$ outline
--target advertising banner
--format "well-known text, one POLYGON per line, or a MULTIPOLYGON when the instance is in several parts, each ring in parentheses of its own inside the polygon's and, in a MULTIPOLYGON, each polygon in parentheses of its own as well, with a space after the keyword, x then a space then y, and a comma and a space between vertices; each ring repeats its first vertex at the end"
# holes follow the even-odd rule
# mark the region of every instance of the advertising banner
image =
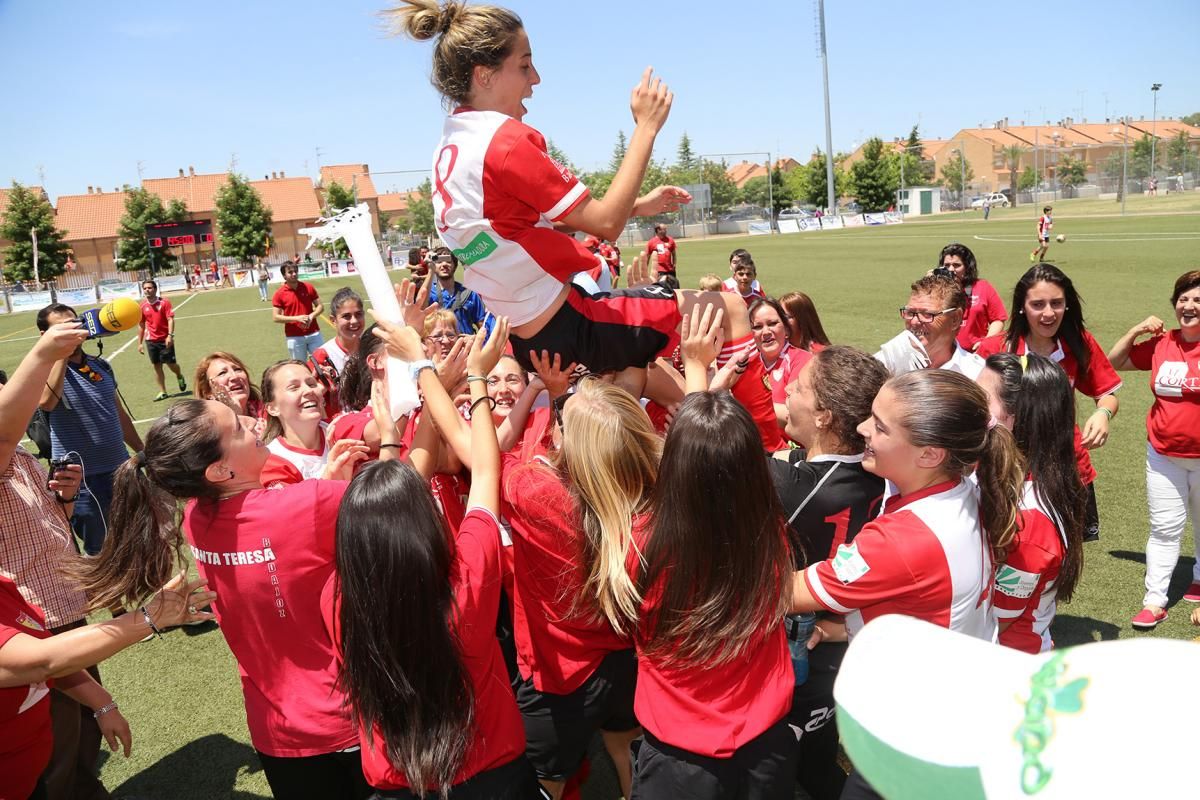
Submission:
POLYGON ((299 267, 298 279, 302 281, 307 281, 324 278, 327 274, 323 263, 319 262, 302 262, 299 267))
POLYGON ((90 287, 67 289, 59 289, 55 291, 56 298, 56 302, 73 306, 84 306, 97 303, 95 287, 90 287))
POLYGON ((31 292, 13 292, 9 294, 9 302, 13 313, 39 310, 53 302, 51 291, 31 292))
POLYGON ((108 302, 119 297, 127 297, 136 300, 141 299, 141 293, 139 284, 131 282, 115 282, 111 283, 103 283, 99 285, 99 302, 108 302))
POLYGON ((232 273, 232 281, 235 288, 248 288, 256 285, 255 270, 239 269, 235 269, 232 273))
POLYGON ((897 212, 885 212, 884 215, 886 224, 904 224, 904 219, 903 215, 897 212))
POLYGON ((844 227, 842 216, 831 215, 833 216, 825 216, 820 219, 821 229, 840 229, 844 227))
POLYGON ((855 227, 860 227, 866 225, 862 214, 858 215, 841 215, 840 218, 843 226, 848 228, 855 227))
POLYGON ((785 220, 779 220, 777 225, 778 229, 781 234, 790 234, 799 233, 801 228, 799 223, 807 221, 808 220, 787 219, 785 220))
POLYGON ((886 219, 884 213, 868 213, 863 215, 863 219, 867 225, 881 225, 886 224, 886 219))
POLYGON ((756 222, 750 222, 748 226, 748 233, 751 235, 770 235, 771 231, 771 223, 766 221, 756 222))
POLYGON ((165 293, 169 291, 184 291, 189 288, 188 279, 185 275, 180 274, 178 275, 158 276, 156 279, 160 293, 165 293))
POLYGON ((327 262, 329 276, 354 274, 357 272, 353 258, 349 260, 331 260, 327 262))
POLYGON ((796 221, 798 225, 799 231, 806 232, 820 231, 822 228, 822 222, 821 218, 811 217, 809 218, 801 219, 796 221))

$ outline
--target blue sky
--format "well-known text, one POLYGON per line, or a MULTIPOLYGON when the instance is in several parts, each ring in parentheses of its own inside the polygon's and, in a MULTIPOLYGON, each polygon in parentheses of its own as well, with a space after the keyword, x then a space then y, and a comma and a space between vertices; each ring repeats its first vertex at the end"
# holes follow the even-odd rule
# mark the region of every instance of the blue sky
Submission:
MULTIPOLYGON (((192 164, 201 173, 225 171, 231 165, 254 180, 279 169, 291 176, 314 175, 320 163, 366 162, 374 172, 428 169, 444 111, 428 80, 431 45, 386 37, 374 15, 385 0, 312 0, 179 3, 0 0, 0 107, 0 182, 44 183, 52 197, 139 182, 139 161, 144 177, 167 177, 192 164)), ((899 136, 917 122, 931 139, 1008 116, 1012 123, 1062 117, 1151 116, 1151 83, 1160 81, 1158 115, 1176 117, 1200 110, 1195 43, 1200 33, 1200 2, 1167 0, 1151 4, 1112 2, 883 3, 873 0, 829 0, 826 9, 835 150, 849 150, 871 135, 899 136)), ((619 129, 631 131, 628 94, 644 67, 652 64, 676 92, 675 106, 657 145, 655 157, 673 162, 680 135, 687 131, 698 154, 764 151, 801 158, 824 142, 820 61, 816 58, 813 3, 766 0, 750 3, 512 0, 525 22, 541 78, 525 119, 552 139, 582 171, 606 164, 619 129)), ((420 175, 376 175, 380 191, 414 186, 420 175)))

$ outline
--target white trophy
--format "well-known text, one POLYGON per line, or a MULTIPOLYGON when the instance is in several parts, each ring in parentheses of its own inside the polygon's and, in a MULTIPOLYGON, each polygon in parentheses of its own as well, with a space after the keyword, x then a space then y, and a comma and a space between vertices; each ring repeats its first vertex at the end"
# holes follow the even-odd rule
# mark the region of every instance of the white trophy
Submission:
MULTIPOLYGON (((370 210, 363 202, 355 207, 344 209, 329 218, 323 217, 317 220, 317 225, 299 230, 309 238, 309 248, 318 243, 333 242, 340 238, 345 240, 362 280, 376 318, 391 323, 403 325, 404 321, 400 307, 372 232, 370 210)), ((387 363, 388 385, 392 419, 409 414, 421 404, 416 384, 412 377, 409 363, 389 356, 387 363)))

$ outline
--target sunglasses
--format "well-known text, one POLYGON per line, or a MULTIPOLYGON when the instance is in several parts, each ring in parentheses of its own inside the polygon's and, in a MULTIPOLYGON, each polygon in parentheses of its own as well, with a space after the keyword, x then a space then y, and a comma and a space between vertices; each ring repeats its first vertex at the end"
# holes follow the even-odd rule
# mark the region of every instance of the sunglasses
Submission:
POLYGON ((555 398, 551 403, 557 425, 561 430, 563 427, 563 411, 567 402, 573 395, 572 393, 565 393, 555 398))
POLYGON ((88 364, 85 363, 77 368, 78 372, 93 382, 101 382, 104 378, 101 373, 90 368, 88 364))

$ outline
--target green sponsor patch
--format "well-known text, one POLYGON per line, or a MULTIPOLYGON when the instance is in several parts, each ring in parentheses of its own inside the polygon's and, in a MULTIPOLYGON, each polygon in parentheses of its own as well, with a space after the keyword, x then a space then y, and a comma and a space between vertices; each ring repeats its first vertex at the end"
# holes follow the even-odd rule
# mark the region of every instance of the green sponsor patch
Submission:
POLYGON ((485 230, 476 235, 464 248, 453 250, 453 254, 463 263, 469 266, 485 258, 497 249, 498 245, 485 230))

